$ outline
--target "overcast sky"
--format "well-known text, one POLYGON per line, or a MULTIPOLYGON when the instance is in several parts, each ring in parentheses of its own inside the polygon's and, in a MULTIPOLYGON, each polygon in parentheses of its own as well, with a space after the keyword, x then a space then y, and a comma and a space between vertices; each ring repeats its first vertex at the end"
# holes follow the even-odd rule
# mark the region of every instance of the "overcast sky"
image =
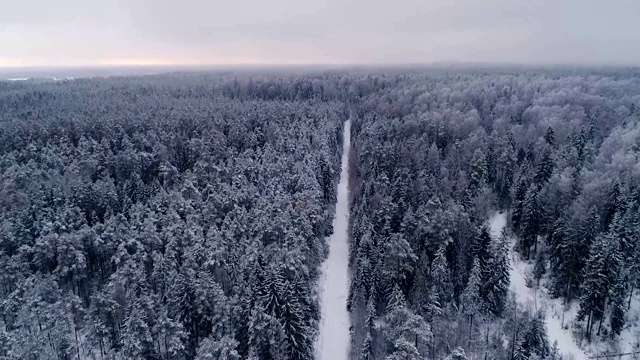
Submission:
POLYGON ((640 65, 640 0, 278 0, 0 0, 0 66, 140 64, 379 64, 457 62, 520 63, 527 64, 591 64, 640 65))

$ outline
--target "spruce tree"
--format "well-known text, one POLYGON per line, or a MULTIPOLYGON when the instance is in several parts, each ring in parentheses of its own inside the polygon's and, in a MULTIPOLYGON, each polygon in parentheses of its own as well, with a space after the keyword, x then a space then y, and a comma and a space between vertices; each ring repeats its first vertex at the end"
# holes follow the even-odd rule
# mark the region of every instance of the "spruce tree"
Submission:
POLYGON ((534 278, 536 281, 537 285, 539 285, 540 281, 544 275, 546 271, 546 252, 544 251, 540 251, 537 255, 535 261, 533 272, 534 278))
POLYGON ((385 278, 391 280, 396 284, 404 286, 406 278, 414 269, 414 265, 417 260, 418 259, 409 243, 401 233, 393 233, 388 239, 388 241, 385 245, 384 259, 385 265, 385 278))
MULTIPOLYGON (((578 319, 581 320, 587 317, 587 330, 586 335, 588 340, 591 340, 592 329, 596 321, 602 321, 607 303, 610 299, 611 295, 617 295, 615 300, 620 306, 620 293, 621 289, 617 289, 617 286, 621 286, 619 279, 619 272, 622 271, 622 257, 619 251, 618 240, 610 233, 606 233, 598 237, 591 247, 590 254, 584 270, 580 301, 580 309, 578 313, 578 319)), ((619 316, 616 321, 622 320, 619 316)))
POLYGON ((235 360, 240 360, 241 358, 236 349, 239 343, 229 336, 226 336, 219 340, 216 340, 210 337, 203 339, 199 346, 195 360, 216 360, 220 359, 235 360))
POLYGON ((385 358, 388 360, 419 360, 423 358, 420 354, 418 350, 412 342, 408 340, 401 336, 393 345, 393 350, 391 354, 385 358))
POLYGON ((522 218, 524 207, 524 203, 527 193, 528 188, 527 183, 524 178, 521 178, 516 187, 512 210, 511 215, 512 225, 514 229, 517 233, 520 233, 522 222, 522 218))
POLYGON ((465 289, 462 295, 463 312, 468 318, 470 326, 472 326, 474 319, 477 315, 484 314, 486 309, 485 301, 482 296, 482 281, 481 266, 478 258, 475 258, 473 264, 471 272, 465 289))
POLYGON ((626 322, 626 311, 627 313, 625 286, 624 280, 620 275, 617 282, 611 291, 610 297, 611 307, 611 312, 610 321, 612 337, 620 335, 626 322))
POLYGON ((555 132, 553 128, 554 127, 549 126, 546 131, 544 138, 548 145, 553 146, 555 145, 555 132))
POLYGON ((530 248, 534 245, 534 251, 537 244, 537 238, 540 233, 542 216, 542 210, 539 201, 538 190, 533 184, 527 192, 523 204, 520 231, 521 236, 520 245, 521 249, 526 257, 529 258, 530 248))
POLYGON ((554 169, 554 164, 551 153, 551 149, 545 148, 540 159, 538 164, 536 168, 534 179, 539 188, 546 184, 551 177, 553 173, 554 169))
POLYGON ((138 302, 136 302, 130 310, 124 324, 123 335, 123 343, 122 354, 125 359, 139 359, 148 357, 153 349, 153 341, 147 322, 147 318, 138 302))
POLYGON ((453 286, 451 282, 451 276, 445 252, 445 247, 443 246, 438 251, 434 260, 431 265, 431 275, 433 286, 432 288, 438 302, 443 306, 444 306, 451 301, 453 294, 453 286))
POLYGON ((510 274, 509 241, 506 233, 506 229, 503 229, 500 238, 493 241, 491 251, 492 255, 488 268, 488 280, 483 287, 487 300, 489 311, 499 317, 503 312, 508 294, 510 283, 510 274))
POLYGON ((460 348, 462 347, 457 347, 449 354, 445 360, 466 360, 468 359, 465 353, 464 349, 460 348))
POLYGON ((541 314, 536 314, 530 321, 527 328, 523 334, 516 353, 521 353, 516 358, 521 356, 528 359, 532 354, 536 354, 541 358, 547 357, 550 351, 547 334, 546 333, 544 319, 541 314))
POLYGON ((366 332, 365 340, 364 340, 362 348, 360 352, 360 360, 372 360, 374 359, 373 350, 373 339, 370 331, 368 329, 366 332))

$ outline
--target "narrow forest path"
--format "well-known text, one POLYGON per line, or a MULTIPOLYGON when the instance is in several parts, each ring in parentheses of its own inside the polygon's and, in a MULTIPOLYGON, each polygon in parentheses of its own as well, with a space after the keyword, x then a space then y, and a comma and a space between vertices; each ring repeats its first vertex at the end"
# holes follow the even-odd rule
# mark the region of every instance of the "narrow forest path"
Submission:
POLYGON ((348 202, 348 164, 350 145, 350 129, 351 121, 347 120, 344 125, 343 144, 343 152, 341 162, 341 172, 337 192, 337 199, 335 216, 333 222, 333 233, 329 238, 329 255, 322 265, 322 271, 319 282, 319 288, 321 316, 319 330, 319 337, 315 346, 316 360, 344 360, 348 359, 350 339, 350 320, 347 308, 347 300, 349 288, 349 276, 348 269, 349 255, 348 232, 349 211, 348 202))
MULTIPOLYGON (((551 301, 544 291, 537 291, 527 286, 527 279, 531 271, 531 265, 521 260, 515 252, 515 241, 512 237, 510 251, 511 264, 510 275, 510 288, 515 294, 516 300, 521 306, 536 309, 545 309, 545 323, 550 347, 556 340, 558 343, 558 348, 564 359, 565 358, 576 360, 587 360, 588 356, 576 343, 569 329, 563 328, 563 320, 556 316, 551 309, 547 309, 551 301)), ((490 227, 490 234, 494 239, 498 239, 506 225, 507 219, 505 213, 496 213, 489 219, 490 227)))

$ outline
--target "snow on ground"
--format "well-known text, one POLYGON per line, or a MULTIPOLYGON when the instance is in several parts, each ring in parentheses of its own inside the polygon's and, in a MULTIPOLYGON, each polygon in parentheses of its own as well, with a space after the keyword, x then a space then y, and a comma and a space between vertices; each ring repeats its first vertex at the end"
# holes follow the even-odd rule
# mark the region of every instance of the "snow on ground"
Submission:
MULTIPOLYGON (((565 312, 561 305, 561 300, 552 300, 542 288, 536 289, 527 287, 527 280, 531 271, 532 266, 521 260, 518 254, 512 249, 516 242, 512 240, 511 252, 510 287, 516 296, 516 300, 520 305, 536 309, 546 309, 545 314, 546 329, 551 345, 554 341, 558 341, 558 347, 564 358, 579 360, 584 360, 589 359, 587 355, 576 343, 570 330, 563 327, 568 321, 575 318, 575 312, 571 311, 565 312)), ((506 225, 506 213, 496 213, 490 219, 490 230, 491 236, 495 238, 499 237, 503 229, 506 225)))
POLYGON ((640 326, 638 326, 640 319, 640 295, 636 293, 632 299, 630 310, 627 313, 627 324, 620 336, 620 352, 627 352, 638 351, 640 348, 640 326))
POLYGON ((333 221, 333 228, 334 232, 329 238, 329 255, 322 265, 322 271, 319 281, 320 302, 321 316, 319 337, 315 346, 316 360, 347 360, 349 355, 350 333, 350 319, 347 309, 347 299, 349 288, 348 259, 349 255, 348 236, 348 221, 349 217, 348 196, 348 157, 350 146, 350 119, 344 125, 344 140, 341 173, 337 191, 337 200, 335 217, 333 221))

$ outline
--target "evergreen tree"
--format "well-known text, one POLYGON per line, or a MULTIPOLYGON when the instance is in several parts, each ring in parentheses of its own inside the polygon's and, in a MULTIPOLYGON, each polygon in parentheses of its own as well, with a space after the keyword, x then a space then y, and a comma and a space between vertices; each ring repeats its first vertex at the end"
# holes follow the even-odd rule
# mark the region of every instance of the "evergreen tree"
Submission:
POLYGON ((418 351, 413 343, 409 341, 403 337, 401 337, 397 340, 396 340, 393 346, 393 352, 385 359, 390 360, 419 360, 423 358, 418 351))
POLYGON ((453 286, 451 282, 451 276, 445 252, 445 248, 441 247, 436 254, 436 256, 431 266, 431 276, 433 285, 432 289, 435 294, 436 299, 441 306, 443 306, 452 300, 453 292, 453 286))
POLYGON ((553 128, 554 127, 549 126, 546 131, 544 138, 548 145, 553 146, 555 145, 555 132, 553 128))
POLYGON ((540 251, 537 255, 535 262, 533 271, 534 279, 535 279, 537 284, 539 285, 540 281, 544 275, 546 271, 546 252, 544 251, 540 251))
POLYGON ((604 212, 602 218, 603 224, 602 228, 606 230, 609 229, 610 226, 621 205, 621 193, 619 184, 616 181, 612 186, 607 195, 604 206, 604 212))
POLYGON ((392 346, 397 356, 404 353, 407 357, 414 353, 415 348, 415 354, 420 355, 420 349, 426 349, 430 344, 431 332, 429 327, 421 316, 413 313, 407 306, 404 296, 396 285, 393 291, 387 307, 387 314, 385 318, 385 323, 384 336, 392 346), (410 342, 411 347, 404 346, 410 342))
POLYGON ((487 226, 482 226, 472 248, 472 255, 478 258, 481 266, 486 267, 490 261, 492 256, 491 251, 491 245, 492 241, 487 226))
POLYGON ((638 195, 627 194, 619 210, 612 221, 611 228, 614 234, 620 241, 620 250, 624 258, 625 267, 628 271, 628 280, 631 287, 629 293, 632 295, 634 287, 636 287, 639 279, 638 274, 640 271, 640 208, 638 205, 638 195))
POLYGON ((530 253, 530 248, 534 245, 534 252, 537 245, 537 238, 540 233, 542 216, 542 210, 539 201, 537 188, 533 185, 532 185, 527 192, 523 204, 520 231, 521 235, 520 246, 525 256, 528 258, 530 253))
POLYGON ((391 280, 396 284, 404 285, 406 279, 410 272, 414 271, 414 265, 418 258, 415 254, 409 243, 401 233, 393 233, 389 238, 385 246, 384 260, 385 262, 385 278, 391 280))
POLYGON ((524 204, 527 193, 528 186, 524 178, 521 178, 516 187, 511 216, 513 228, 519 233, 522 226, 522 219, 524 207, 524 204))
POLYGON ((122 338, 123 345, 122 352, 125 359, 139 359, 149 357, 153 349, 153 341, 150 330, 147 324, 147 318, 138 302, 133 304, 124 323, 124 328, 122 338))
POLYGON ((171 318, 168 313, 168 308, 163 306, 159 312, 152 333, 157 340, 156 341, 159 345, 158 347, 164 350, 159 352, 162 356, 163 352, 165 358, 182 356, 185 349, 184 341, 186 337, 184 329, 181 323, 171 318))
POLYGON ((452 351, 450 355, 449 354, 445 360, 466 360, 468 359, 466 355, 464 350, 460 347, 457 347, 452 351))
POLYGON ((625 302, 626 298, 624 278, 619 275, 617 280, 610 292, 611 312, 610 323, 612 336, 619 336, 626 322, 626 316, 627 308, 625 302))
POLYGON ((509 291, 510 281, 509 241, 506 233, 506 229, 503 229, 500 238, 493 242, 491 250, 492 255, 490 263, 488 265, 488 280, 483 287, 487 300, 489 311, 499 317, 503 312, 509 291))
POLYGON ((465 289, 462 295, 463 312, 469 319, 469 323, 473 325, 473 320, 477 315, 485 313, 486 307, 485 302, 482 296, 481 291, 482 291, 481 266, 478 258, 475 258, 473 264, 471 272, 465 289))
POLYGON ((370 331, 368 330, 367 330, 365 338, 360 354, 360 360, 372 360, 374 359, 373 350, 373 339, 370 331))
POLYGON ((546 358, 549 354, 550 350, 549 346, 543 318, 541 314, 537 314, 529 323, 529 325, 523 334, 517 351, 515 352, 520 354, 515 358, 520 358, 529 359, 531 355, 535 354, 542 358, 546 358))
POLYGON ((546 148, 543 152, 541 157, 537 165, 535 174, 534 179, 539 188, 546 184, 551 177, 553 173, 555 165, 551 154, 551 149, 546 148))
POLYGON ((488 169, 488 165, 485 154, 478 148, 474 153, 471 162, 470 167, 470 187, 472 190, 474 192, 488 182, 489 173, 488 169))
POLYGON ((241 358, 236 349, 238 343, 231 337, 226 336, 217 341, 209 337, 206 338, 200 343, 195 360, 216 360, 220 359, 235 360, 240 360, 241 358))
MULTIPOLYGON (((598 237, 591 247, 589 258, 587 261, 584 271, 582 287, 582 294, 580 298, 580 309, 578 313, 578 319, 581 320, 587 317, 587 330, 586 335, 588 340, 591 340, 592 328, 596 321, 602 321, 604 314, 606 305, 611 295, 617 292, 616 287, 619 282, 619 272, 621 271, 622 259, 618 246, 616 238, 609 233, 598 237)), ((619 303, 621 299, 615 299, 619 303)))

